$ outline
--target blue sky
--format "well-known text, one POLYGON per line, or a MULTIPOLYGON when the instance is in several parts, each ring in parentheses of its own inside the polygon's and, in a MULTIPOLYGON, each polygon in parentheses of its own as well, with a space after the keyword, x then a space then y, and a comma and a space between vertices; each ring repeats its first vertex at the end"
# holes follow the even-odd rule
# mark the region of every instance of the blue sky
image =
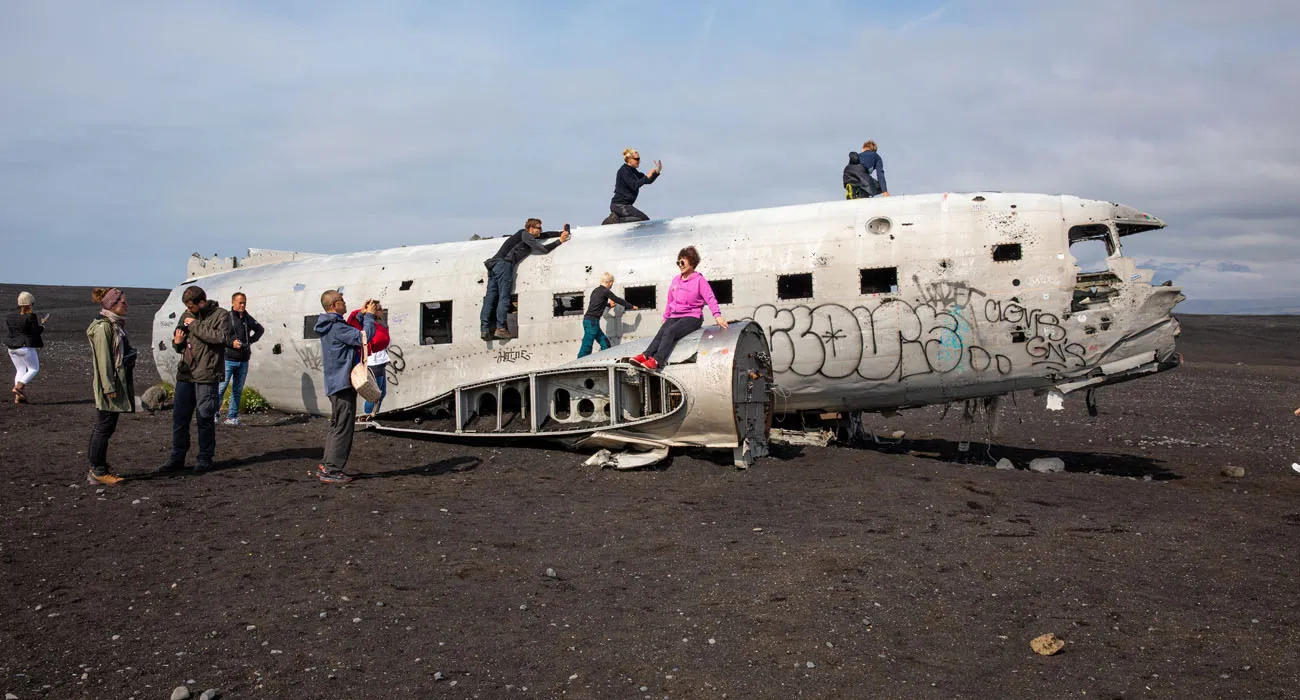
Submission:
POLYGON ((189 253, 237 255, 249 247, 339 252, 509 233, 527 216, 592 225, 604 216, 621 148, 631 145, 665 164, 665 178, 643 194, 644 209, 658 217, 837 199, 843 154, 869 136, 880 143, 893 193, 990 190, 1068 193, 1123 202, 1160 215, 1171 228, 1129 240, 1129 253, 1176 276, 1190 296, 1300 297, 1300 24, 1300 2, 1013 2, 894 3, 857 1, 533 2, 51 2, 0 3, 0 240, 8 252, 5 282, 169 286, 181 281, 189 253))

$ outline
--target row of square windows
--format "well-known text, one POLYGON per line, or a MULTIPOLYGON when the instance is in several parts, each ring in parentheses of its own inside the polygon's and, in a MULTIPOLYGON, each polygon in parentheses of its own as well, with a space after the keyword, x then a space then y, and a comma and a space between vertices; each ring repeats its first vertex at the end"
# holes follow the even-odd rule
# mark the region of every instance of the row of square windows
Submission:
MULTIPOLYGON (((452 342, 452 316, 453 300, 422 302, 420 332, 422 345, 447 344, 452 342)), ((895 293, 898 289, 897 267, 860 269, 859 278, 861 295, 895 293)), ((809 299, 813 297, 813 272, 777 276, 777 298, 781 300, 809 299)), ((585 313, 585 294, 580 291, 553 294, 553 317, 577 316, 585 313)), ((622 295, 629 304, 643 309, 655 309, 657 305, 657 285, 643 285, 626 287, 622 295)), ((709 281, 719 305, 733 304, 733 286, 730 278, 709 281)), ((1021 259, 1021 244, 1001 244, 993 248, 993 261, 1003 262, 1021 259)), ((314 330, 317 315, 304 317, 303 337, 309 339, 318 337, 314 330)), ((517 310, 517 295, 511 295, 511 313, 517 310)), ((409 289, 409 283, 403 283, 402 289, 409 289)))

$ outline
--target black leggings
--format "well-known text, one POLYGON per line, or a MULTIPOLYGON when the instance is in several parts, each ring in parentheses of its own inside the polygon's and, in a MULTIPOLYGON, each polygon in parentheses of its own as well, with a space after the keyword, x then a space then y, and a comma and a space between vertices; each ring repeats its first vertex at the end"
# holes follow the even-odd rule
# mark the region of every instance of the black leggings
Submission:
POLYGON ((678 341, 682 338, 699 329, 702 325, 702 317, 683 317, 681 318, 671 318, 665 321, 646 350, 646 355, 655 359, 659 366, 663 367, 678 341))
POLYGON ((116 430, 120 413, 112 411, 97 410, 89 441, 88 456, 91 469, 97 474, 101 475, 108 473, 107 454, 109 440, 116 430))

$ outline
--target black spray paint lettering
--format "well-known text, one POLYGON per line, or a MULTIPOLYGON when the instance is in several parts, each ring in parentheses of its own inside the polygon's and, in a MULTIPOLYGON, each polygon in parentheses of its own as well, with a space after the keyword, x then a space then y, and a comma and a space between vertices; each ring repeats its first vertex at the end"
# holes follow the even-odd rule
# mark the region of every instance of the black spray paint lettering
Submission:
POLYGON ((519 349, 521 350, 502 350, 497 353, 496 360, 499 363, 506 362, 513 363, 521 360, 526 361, 531 360, 531 353, 527 350, 519 349))

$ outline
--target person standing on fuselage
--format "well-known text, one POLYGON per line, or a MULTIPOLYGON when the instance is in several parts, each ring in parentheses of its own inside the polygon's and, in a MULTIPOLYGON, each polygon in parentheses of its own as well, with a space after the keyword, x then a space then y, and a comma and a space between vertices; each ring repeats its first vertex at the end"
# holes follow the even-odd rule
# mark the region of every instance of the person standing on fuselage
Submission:
POLYGON ((173 349, 182 356, 178 364, 174 393, 172 439, 172 448, 166 461, 159 467, 159 471, 181 470, 191 443, 189 429, 191 417, 197 420, 198 452, 194 472, 199 473, 212 469, 216 443, 215 419, 220 400, 217 388, 224 375, 224 352, 231 333, 230 316, 214 301, 208 299, 204 290, 197 286, 189 286, 181 295, 186 310, 181 316, 173 334, 173 349))
POLYGON ((238 415, 242 393, 247 376, 251 354, 251 345, 259 340, 264 333, 264 328, 246 311, 247 299, 245 293, 237 292, 232 296, 230 314, 231 336, 225 351, 225 368, 224 378, 218 386, 218 404, 225 394, 227 386, 231 387, 225 425, 239 426, 238 415))
POLYGON ((638 169, 640 162, 640 153, 631 147, 623 150, 624 164, 617 172, 614 193, 610 205, 611 217, 604 223, 625 223, 649 220, 648 216, 634 206, 641 187, 655 182, 662 172, 662 165, 660 161, 655 161, 655 166, 648 175, 641 173, 638 169))
POLYGON ((505 340, 512 338, 507 322, 517 265, 531 254, 546 255, 570 239, 569 224, 565 224, 562 232, 542 232, 542 222, 536 218, 531 218, 526 221, 525 227, 507 238, 493 257, 483 261, 489 272, 480 319, 481 338, 486 341, 496 338, 505 340), (559 236, 558 240, 544 245, 538 238, 549 238, 559 236))

